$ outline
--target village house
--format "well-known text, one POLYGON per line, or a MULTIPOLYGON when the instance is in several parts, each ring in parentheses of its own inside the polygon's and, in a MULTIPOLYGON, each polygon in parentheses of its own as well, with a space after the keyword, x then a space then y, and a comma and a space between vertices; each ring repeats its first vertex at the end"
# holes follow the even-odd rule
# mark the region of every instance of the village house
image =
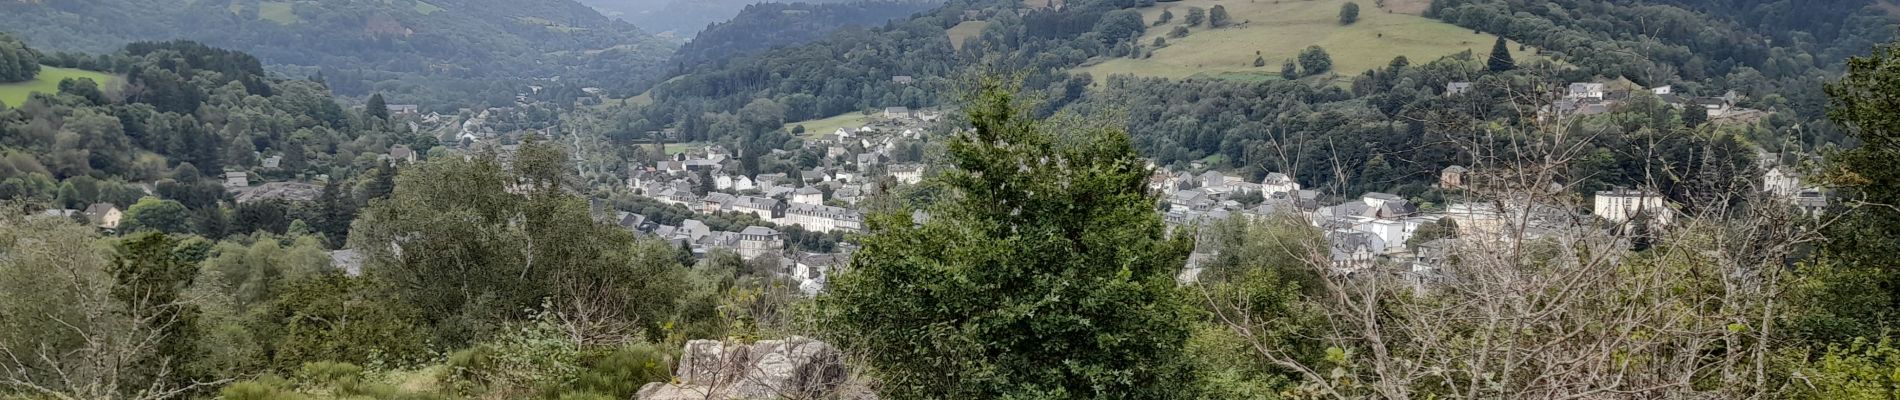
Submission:
POLYGON ((1789 172, 1778 166, 1770 169, 1764 175, 1763 190, 1773 195, 1786 198, 1792 198, 1803 190, 1801 178, 1797 175, 1789 172))
POLYGON ((820 205, 824 204, 824 192, 815 187, 807 186, 793 191, 789 202, 800 204, 820 205))
POLYGON ((1452 96, 1462 94, 1470 91, 1473 86, 1473 82, 1464 81, 1459 82, 1451 82, 1447 83, 1445 93, 1446 96, 1452 96))
POLYGON ((754 226, 749 226, 738 233, 737 254, 746 259, 752 259, 769 255, 776 255, 785 247, 785 241, 780 232, 769 228, 754 226))
POLYGON ((1573 99, 1603 99, 1606 95, 1606 85, 1602 83, 1594 83, 1581 82, 1577 83, 1571 83, 1568 87, 1566 98, 1573 99))
POLYGON ((402 115, 415 114, 419 112, 419 106, 414 104, 389 104, 385 106, 389 114, 393 116, 396 115, 402 115))
POLYGON ((906 107, 888 107, 883 110, 883 115, 885 118, 896 119, 908 119, 914 116, 912 111, 906 107))
POLYGON ((225 171, 223 185, 226 190, 237 190, 249 187, 249 180, 248 173, 243 171, 225 171))
POLYGON ((1334 274, 1351 274, 1367 270, 1375 266, 1377 255, 1383 253, 1387 244, 1376 236, 1365 232, 1347 231, 1335 231, 1326 233, 1326 239, 1329 244, 1329 252, 1334 274))
POLYGON ((1456 189, 1464 187, 1465 183, 1465 177, 1468 172, 1466 168, 1457 165, 1453 165, 1441 170, 1439 187, 1446 189, 1456 189))
POLYGON ((832 272, 849 264, 849 256, 844 254, 831 254, 801 253, 793 257, 791 272, 792 278, 798 282, 800 290, 807 295, 816 295, 824 289, 832 272))
POLYGON ((1167 199, 1170 206, 1170 210, 1187 210, 1204 211, 1212 208, 1215 203, 1205 192, 1200 189, 1174 191, 1167 199))
POLYGON ((892 77, 893 83, 901 85, 909 85, 915 83, 915 78, 911 76, 907 75, 898 75, 892 77))
POLYGON ((99 228, 108 229, 117 229, 119 226, 123 217, 122 211, 114 205, 109 203, 96 203, 88 206, 84 213, 90 223, 99 228))
POLYGON ((770 221, 784 217, 788 205, 778 200, 766 197, 748 196, 740 196, 730 204, 726 211, 754 214, 761 219, 770 221))
POLYGON ((406 145, 397 144, 390 147, 387 154, 388 158, 391 163, 415 163, 418 159, 418 153, 406 145))
POLYGON ((923 164, 893 164, 886 169, 894 180, 902 184, 915 184, 921 182, 924 168, 923 164))
POLYGON ((701 207, 696 211, 703 213, 711 213, 725 210, 737 201, 737 197, 730 194, 718 192, 712 192, 703 197, 700 202, 701 207))
POLYGON ((1269 196, 1276 194, 1294 193, 1301 190, 1301 186, 1286 174, 1276 172, 1267 174, 1260 184, 1262 193, 1269 196))

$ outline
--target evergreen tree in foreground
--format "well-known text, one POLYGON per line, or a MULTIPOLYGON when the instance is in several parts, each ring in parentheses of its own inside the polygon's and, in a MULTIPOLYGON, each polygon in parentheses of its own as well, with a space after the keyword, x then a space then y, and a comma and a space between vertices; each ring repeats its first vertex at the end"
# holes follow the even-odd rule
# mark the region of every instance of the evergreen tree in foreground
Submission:
POLYGON ((1508 49, 1506 40, 1500 36, 1495 43, 1492 50, 1487 64, 1490 71, 1499 72, 1511 70, 1515 68, 1515 62, 1508 49))
POLYGON ((376 118, 385 120, 389 118, 389 112, 387 106, 386 101, 381 94, 374 94, 366 101, 365 111, 368 115, 376 118))
POLYGON ((1029 108, 1012 94, 1014 87, 989 78, 965 108, 975 129, 956 137, 947 149, 955 168, 934 179, 952 191, 930 209, 929 223, 915 226, 907 213, 891 213, 872 218, 871 234, 849 268, 819 301, 841 347, 862 352, 884 383, 883 394, 892 398, 1194 398, 1182 352, 1189 327, 1186 300, 1173 281, 1192 244, 1183 236, 1168 240, 1144 183, 1149 172, 1119 128, 1060 132, 1028 117, 1029 108))

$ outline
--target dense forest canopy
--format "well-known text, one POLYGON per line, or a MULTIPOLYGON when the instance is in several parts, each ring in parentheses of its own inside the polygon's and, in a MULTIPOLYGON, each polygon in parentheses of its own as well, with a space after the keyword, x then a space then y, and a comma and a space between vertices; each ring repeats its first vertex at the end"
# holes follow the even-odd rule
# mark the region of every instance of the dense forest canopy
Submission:
MULTIPOLYGON (((746 7, 759 4, 829 4, 865 2, 865 0, 813 0, 789 2, 777 2, 757 0, 579 0, 584 4, 596 8, 606 15, 630 22, 649 32, 657 33, 678 39, 692 38, 713 24, 733 19, 746 7)), ((875 2, 884 0, 871 0, 875 2)))
POLYGON ((782 46, 801 44, 822 38, 837 30, 854 27, 859 28, 882 25, 888 21, 907 17, 914 13, 936 7, 937 3, 923 0, 899 0, 825 4, 795 3, 767 3, 748 5, 730 20, 709 25, 675 53, 670 62, 675 74, 697 70, 704 64, 716 61, 740 59, 759 52, 782 46))

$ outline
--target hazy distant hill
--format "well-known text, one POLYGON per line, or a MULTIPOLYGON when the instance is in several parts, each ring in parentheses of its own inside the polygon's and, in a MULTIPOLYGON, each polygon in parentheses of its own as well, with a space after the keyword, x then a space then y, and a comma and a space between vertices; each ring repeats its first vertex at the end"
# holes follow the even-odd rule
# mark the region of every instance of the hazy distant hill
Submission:
POLYGON ((0 1, 0 29, 11 31, 35 47, 50 51, 108 52, 132 41, 186 39, 252 53, 281 71, 306 74, 322 72, 340 94, 364 94, 376 83, 417 76, 448 79, 543 78, 558 76, 584 80, 594 76, 626 76, 629 70, 643 71, 658 64, 671 52, 667 45, 630 24, 602 16, 590 8, 570 0, 95 0, 87 1, 0 1))
MULTIPOLYGON (((692 37, 712 23, 729 20, 749 5, 768 2, 760 0, 580 0, 586 4, 593 7, 610 16, 623 19, 650 32, 659 33, 669 33, 680 38, 692 37)), ((837 3, 854 2, 860 0, 801 0, 802 3, 837 3)))
POLYGON ((942 2, 933 0, 887 0, 850 3, 818 4, 802 3, 765 3, 748 6, 729 21, 714 24, 701 32, 675 54, 670 66, 678 71, 689 70, 705 64, 715 64, 778 47, 800 44, 824 38, 834 31, 849 27, 871 27, 933 8, 942 2))

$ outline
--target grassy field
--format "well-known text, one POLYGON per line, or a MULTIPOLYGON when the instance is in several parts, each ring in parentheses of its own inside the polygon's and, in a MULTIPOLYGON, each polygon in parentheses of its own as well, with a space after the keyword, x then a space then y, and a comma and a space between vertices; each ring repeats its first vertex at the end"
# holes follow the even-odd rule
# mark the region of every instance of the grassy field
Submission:
MULTIPOLYGON (((1100 79, 1115 73, 1174 78, 1203 77, 1230 79, 1277 79, 1282 63, 1310 45, 1319 45, 1331 55, 1334 74, 1351 75, 1387 65, 1395 56, 1403 55, 1418 64, 1470 49, 1481 57, 1487 55, 1496 37, 1423 17, 1377 8, 1372 1, 1357 1, 1362 8, 1357 23, 1340 26, 1337 13, 1346 0, 1261 0, 1250 2, 1211 0, 1189 0, 1160 4, 1142 9, 1144 20, 1152 24, 1167 7, 1175 16, 1173 23, 1150 28, 1140 41, 1145 47, 1183 23, 1189 7, 1209 8, 1222 4, 1231 16, 1232 24, 1221 29, 1191 28, 1187 38, 1166 38, 1168 45, 1153 52, 1153 57, 1145 59, 1114 58, 1080 68, 1100 79), (1266 67, 1253 67, 1256 57, 1266 58, 1266 67)), ((1517 44, 1510 45, 1518 61, 1530 58, 1535 51, 1517 51, 1517 44)))
POLYGON ((64 78, 89 78, 99 83, 102 89, 108 92, 115 90, 120 81, 119 77, 98 72, 52 67, 44 67, 34 81, 0 84, 0 101, 11 107, 21 104, 33 93, 58 93, 58 83, 64 78))
POLYGON ((828 118, 790 123, 784 126, 789 131, 793 126, 804 125, 807 132, 799 137, 808 139, 827 137, 835 133, 838 129, 845 128, 855 129, 864 126, 871 116, 861 113, 854 112, 828 118))
MULTIPOLYGON (((668 143, 664 145, 663 150, 670 155, 683 153, 692 150, 706 147, 706 144, 699 142, 690 142, 686 143, 668 143)), ((650 144, 646 144, 646 148, 650 151, 650 144)))
POLYGON ((291 2, 275 1, 259 2, 259 10, 258 16, 263 19, 285 25, 301 22, 301 18, 293 12, 293 6, 291 2))
POLYGON ((444 10, 441 7, 422 1, 417 1, 414 6, 414 8, 419 14, 428 15, 444 10))
POLYGON ((946 31, 954 48, 960 50, 966 41, 979 35, 988 25, 988 21, 964 21, 946 31))

